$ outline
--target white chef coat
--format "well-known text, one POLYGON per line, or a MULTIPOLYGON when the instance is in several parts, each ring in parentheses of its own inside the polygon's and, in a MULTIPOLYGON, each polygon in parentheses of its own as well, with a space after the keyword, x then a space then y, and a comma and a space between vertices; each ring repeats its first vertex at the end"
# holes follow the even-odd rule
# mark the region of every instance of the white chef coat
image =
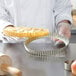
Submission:
POLYGON ((1 26, 0 30, 2 29, 7 25, 13 24, 19 26, 25 26, 36 27, 47 28, 52 32, 53 30, 53 33, 55 29, 57 24, 61 21, 63 20, 67 20, 72 21, 71 16, 71 1, 69 0, 0 0, 0 7, 1 5, 0 10, 0 26, 1 26))

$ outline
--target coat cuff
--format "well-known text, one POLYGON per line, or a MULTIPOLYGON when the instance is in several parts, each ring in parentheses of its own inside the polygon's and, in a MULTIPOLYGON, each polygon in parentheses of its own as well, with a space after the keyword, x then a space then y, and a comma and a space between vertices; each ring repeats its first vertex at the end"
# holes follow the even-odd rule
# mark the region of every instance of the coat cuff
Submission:
POLYGON ((2 32, 5 27, 9 25, 13 25, 13 24, 5 20, 0 19, 0 32, 2 32))
POLYGON ((58 23, 64 20, 68 20, 72 25, 72 18, 71 17, 67 15, 68 16, 64 15, 60 15, 62 16, 58 16, 56 19, 56 25, 58 25, 58 23))

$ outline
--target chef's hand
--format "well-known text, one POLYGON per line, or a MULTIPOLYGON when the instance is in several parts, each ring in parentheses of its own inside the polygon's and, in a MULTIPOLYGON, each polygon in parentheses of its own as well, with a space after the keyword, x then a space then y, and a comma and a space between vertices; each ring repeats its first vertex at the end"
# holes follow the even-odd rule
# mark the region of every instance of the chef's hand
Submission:
POLYGON ((59 32, 58 30, 59 34, 60 35, 64 36, 69 39, 70 39, 71 35, 71 24, 69 23, 60 23, 58 27, 59 32))
MULTIPOLYGON (((63 36, 69 39, 70 39, 71 35, 71 24, 67 22, 62 22, 60 23, 59 23, 58 27, 58 31, 59 35, 63 36)), ((58 39, 54 39, 56 43, 56 44, 59 48, 60 45, 65 45, 64 42, 58 39)))
MULTIPOLYGON (((25 38, 12 37, 6 36, 2 33, 1 32, 2 42, 5 43, 19 43, 25 41, 25 38)), ((10 26, 6 26, 4 29, 8 27, 15 27, 12 25, 8 25, 10 26)))

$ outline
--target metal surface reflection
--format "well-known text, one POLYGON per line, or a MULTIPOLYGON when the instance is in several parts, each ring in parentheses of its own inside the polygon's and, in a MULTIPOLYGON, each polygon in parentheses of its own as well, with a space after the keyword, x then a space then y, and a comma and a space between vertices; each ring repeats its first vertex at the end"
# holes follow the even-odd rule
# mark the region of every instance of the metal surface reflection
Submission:
POLYGON ((67 57, 67 50, 64 57, 38 57, 31 55, 27 53, 23 44, 24 43, 17 43, 15 44, 3 44, 2 48, 3 46, 3 52, 11 57, 13 64, 13 66, 18 68, 22 71, 23 75, 21 76, 38 76, 36 75, 41 76, 67 76, 69 75, 65 75, 64 71, 67 71, 65 70, 64 69, 64 61, 69 58, 65 58, 67 57))

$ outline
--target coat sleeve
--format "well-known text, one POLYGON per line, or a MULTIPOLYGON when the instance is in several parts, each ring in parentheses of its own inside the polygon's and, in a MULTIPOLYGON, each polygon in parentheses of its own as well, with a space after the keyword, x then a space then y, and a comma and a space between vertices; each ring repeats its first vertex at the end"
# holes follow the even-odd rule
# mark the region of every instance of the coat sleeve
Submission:
POLYGON ((13 25, 13 19, 8 9, 7 10, 8 5, 6 8, 5 3, 4 1, 6 0, 0 0, 0 33, 2 31, 5 26, 9 25, 13 25))
POLYGON ((70 21, 72 24, 72 15, 71 17, 72 8, 71 1, 69 0, 54 0, 56 1, 55 4, 54 13, 55 17, 56 25, 61 21, 66 20, 70 21))

